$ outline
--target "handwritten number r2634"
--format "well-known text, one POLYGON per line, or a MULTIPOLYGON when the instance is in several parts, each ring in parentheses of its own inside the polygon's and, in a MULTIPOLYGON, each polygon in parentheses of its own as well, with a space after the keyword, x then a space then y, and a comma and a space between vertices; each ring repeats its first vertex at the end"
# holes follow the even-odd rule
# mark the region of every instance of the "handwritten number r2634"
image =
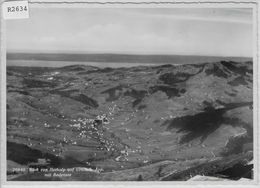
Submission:
POLYGON ((13 6, 11 7, 7 7, 7 12, 18 12, 27 11, 27 6, 13 6))

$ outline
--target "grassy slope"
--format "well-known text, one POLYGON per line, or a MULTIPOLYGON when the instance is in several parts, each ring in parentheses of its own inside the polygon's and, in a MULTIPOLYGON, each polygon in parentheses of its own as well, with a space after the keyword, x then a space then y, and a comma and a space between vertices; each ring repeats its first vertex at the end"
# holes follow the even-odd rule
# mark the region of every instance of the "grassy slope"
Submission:
MULTIPOLYGON (((35 162, 39 158, 50 158, 52 167, 83 167, 102 170, 101 174, 90 172, 73 174, 72 180, 135 180, 138 173, 140 173, 137 178, 145 180, 157 180, 172 173, 174 169, 181 171, 189 167, 198 166, 214 159, 221 160, 219 170, 230 166, 224 162, 230 156, 236 156, 239 160, 250 159, 252 155, 246 154, 247 158, 240 154, 252 150, 252 63, 218 62, 219 63, 174 66, 168 65, 153 67, 138 67, 114 69, 110 68, 100 69, 95 67, 77 66, 70 66, 59 68, 7 67, 7 117, 8 159, 23 165, 35 162), (109 122, 103 124, 96 120, 98 115, 105 114, 109 122), (155 175, 159 170, 163 175, 155 175), (165 163, 171 164, 165 168, 165 163)), ((42 178, 35 175, 29 174, 22 178, 42 178)), ((197 173, 207 173, 207 168, 203 168, 197 173)))

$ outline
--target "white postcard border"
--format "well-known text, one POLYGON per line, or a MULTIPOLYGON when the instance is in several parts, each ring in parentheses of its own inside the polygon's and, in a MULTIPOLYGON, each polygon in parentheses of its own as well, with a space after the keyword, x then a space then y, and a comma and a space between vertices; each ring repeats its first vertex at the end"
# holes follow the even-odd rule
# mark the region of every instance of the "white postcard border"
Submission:
MULTIPOLYGON (((254 54, 253 58, 254 66, 253 68, 254 72, 253 86, 254 124, 254 166, 255 180, 248 182, 231 181, 229 182, 182 182, 177 181, 169 182, 160 182, 156 181, 146 182, 118 182, 114 181, 92 182, 87 181, 85 182, 72 181, 66 182, 45 182, 41 181, 33 182, 27 181, 20 182, 18 181, 14 182, 6 181, 6 29, 6 21, 10 20, 4 20, 2 14, 2 9, 0 10, 1 16, 1 23, 0 27, 1 31, 1 38, 0 42, 1 48, 0 52, 1 58, 0 88, 1 100, 0 99, 1 111, 0 121, 1 129, 1 161, 0 165, 1 169, 1 186, 6 187, 51 187, 129 187, 138 187, 143 186, 156 187, 160 186, 167 187, 171 187, 175 186, 180 187, 193 187, 191 186, 203 187, 259 187, 259 170, 260 166, 259 159, 259 146, 260 140, 259 133, 259 118, 260 114, 259 109, 259 78, 260 66, 258 65, 259 61, 259 2, 256 0, 247 0, 239 1, 235 0, 231 1, 225 0, 214 1, 210 0, 184 0, 180 1, 168 0, 155 1, 143 0, 112 0, 108 1, 100 0, 57 0, 53 1, 49 0, 44 1, 42 0, 29 0, 29 7, 42 8, 64 7, 102 8, 120 8, 124 7, 131 8, 135 7, 146 8, 158 7, 162 8, 169 7, 177 7, 181 8, 186 7, 198 7, 205 8, 210 7, 231 8, 253 8, 253 12, 254 21, 253 28, 254 54)), ((1 0, 1 5, 5 1, 1 0)))

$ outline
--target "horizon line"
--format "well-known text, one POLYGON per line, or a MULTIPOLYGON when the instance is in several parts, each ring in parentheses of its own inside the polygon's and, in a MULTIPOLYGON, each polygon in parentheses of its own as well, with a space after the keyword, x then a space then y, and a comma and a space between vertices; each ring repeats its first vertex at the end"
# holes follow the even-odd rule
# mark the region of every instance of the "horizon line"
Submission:
POLYGON ((16 51, 14 50, 10 51, 6 50, 6 54, 62 54, 81 55, 126 55, 149 56, 188 56, 207 57, 225 57, 244 58, 253 58, 253 56, 245 56, 227 55, 206 55, 200 54, 196 55, 192 54, 182 54, 164 53, 151 53, 153 52, 145 53, 126 52, 97 52, 85 51, 87 52, 82 51, 78 52, 74 51, 43 51, 45 52, 37 51, 16 51))

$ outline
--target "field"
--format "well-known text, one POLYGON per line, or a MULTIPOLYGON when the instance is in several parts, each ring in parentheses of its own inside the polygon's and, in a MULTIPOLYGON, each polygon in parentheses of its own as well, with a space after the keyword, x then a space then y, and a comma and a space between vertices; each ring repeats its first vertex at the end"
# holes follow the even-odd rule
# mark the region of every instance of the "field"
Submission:
POLYGON ((237 180, 243 177, 252 178, 252 174, 248 175, 253 166, 246 165, 253 159, 253 63, 249 61, 241 62, 237 61, 216 61, 212 63, 182 64, 179 65, 164 64, 156 66, 110 67, 102 68, 94 66, 78 65, 54 67, 12 66, 7 66, 7 174, 8 180, 38 180, 113 181, 163 181, 186 180, 197 175, 206 175, 237 180), (67 174, 53 175, 54 170, 74 168, 73 173, 67 174), (239 170, 242 174, 234 174, 229 172, 237 168, 250 170, 239 170), (51 176, 38 169, 53 169, 51 176), (30 172, 27 168, 37 168, 37 172, 30 172), (23 168, 27 170, 22 172, 16 168, 23 168))

